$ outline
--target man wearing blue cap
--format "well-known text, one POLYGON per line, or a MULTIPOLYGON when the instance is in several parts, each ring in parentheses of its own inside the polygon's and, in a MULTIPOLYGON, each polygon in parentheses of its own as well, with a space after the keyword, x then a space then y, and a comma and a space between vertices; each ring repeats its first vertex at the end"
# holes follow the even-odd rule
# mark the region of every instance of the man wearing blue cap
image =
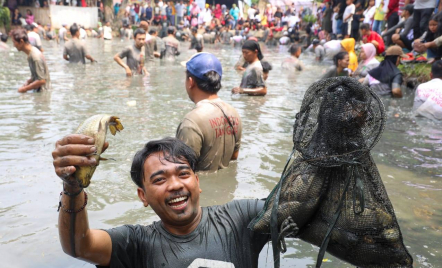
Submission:
POLYGON ((207 53, 198 53, 191 58, 186 64, 186 81, 185 86, 190 99, 196 104, 195 108, 186 115, 180 124, 177 130, 176 137, 192 148, 195 152, 198 158, 197 170, 214 171, 227 167, 230 161, 236 159, 238 155, 240 145, 242 128, 241 120, 236 110, 230 105, 221 100, 216 93, 221 89, 222 68, 221 63, 213 54, 207 53))

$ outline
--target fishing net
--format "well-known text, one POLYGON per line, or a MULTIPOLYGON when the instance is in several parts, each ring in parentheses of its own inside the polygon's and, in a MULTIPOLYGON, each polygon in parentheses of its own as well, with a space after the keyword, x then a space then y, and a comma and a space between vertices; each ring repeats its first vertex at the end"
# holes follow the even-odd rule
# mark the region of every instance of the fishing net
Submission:
POLYGON ((320 267, 326 250, 333 255, 354 265, 361 267, 412 267, 412 259, 405 247, 395 213, 370 152, 379 139, 384 127, 385 111, 382 103, 377 95, 354 79, 345 77, 336 77, 319 81, 311 85, 305 94, 300 111, 296 116, 293 137, 294 147, 278 184, 268 196, 264 209, 249 225, 252 230, 261 233, 271 233, 273 248, 275 267, 279 267, 279 251, 285 247, 283 236, 296 237, 320 247, 316 266, 320 267))

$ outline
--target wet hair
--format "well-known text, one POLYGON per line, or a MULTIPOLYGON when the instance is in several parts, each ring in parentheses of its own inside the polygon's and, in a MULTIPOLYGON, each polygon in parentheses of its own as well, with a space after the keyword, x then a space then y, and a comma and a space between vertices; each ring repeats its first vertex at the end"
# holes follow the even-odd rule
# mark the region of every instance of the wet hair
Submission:
POLYGON ((32 31, 32 26, 28 24, 24 26, 24 29, 27 31, 32 31))
POLYGON ((339 60, 343 60, 345 57, 346 56, 348 55, 348 52, 342 52, 342 51, 338 53, 333 57, 333 61, 336 67, 338 66, 338 64, 339 60))
POLYGON ((168 34, 174 34, 175 30, 175 28, 173 27, 169 27, 167 31, 168 34))
POLYGON ((136 38, 138 34, 144 35, 146 34, 145 30, 141 28, 137 28, 134 32, 134 38, 136 38))
POLYGON ((433 78, 441 78, 442 80, 442 60, 438 60, 434 62, 431 67, 431 71, 433 78))
POLYGON ((70 32, 72 36, 75 36, 76 34, 79 30, 79 28, 77 24, 75 22, 70 28, 70 32))
POLYGON ((150 35, 152 35, 156 33, 158 31, 151 29, 149 32, 150 35))
POLYGON ((201 44, 199 43, 195 45, 195 48, 197 52, 202 52, 203 48, 201 44))
POLYGON ((192 28, 191 32, 193 33, 197 33, 198 31, 198 29, 196 28, 192 28))
POLYGON ((264 73, 268 73, 273 69, 272 66, 269 62, 265 61, 261 61, 261 63, 263 70, 264 73))
POLYGON ((300 41, 300 37, 299 34, 295 34, 293 38, 295 40, 293 41, 299 42, 300 41))
POLYGON ((298 50, 301 49, 301 46, 297 44, 293 44, 293 46, 292 44, 289 50, 290 54, 293 55, 296 53, 297 53, 298 50))
POLYGON ((7 34, 3 34, 0 36, 0 40, 5 43, 6 43, 8 39, 8 35, 7 34))
POLYGON ((364 23, 360 26, 360 30, 370 30, 370 24, 366 23, 364 23))
POLYGON ((27 34, 26 30, 22 29, 16 29, 11 31, 11 35, 14 41, 15 40, 16 42, 20 42, 20 40, 23 40, 24 43, 29 43, 28 35, 27 34))
POLYGON ((193 149, 188 146, 178 138, 167 137, 162 139, 150 141, 146 143, 144 147, 135 154, 132 164, 130 173, 133 181, 137 186, 144 189, 143 183, 144 177, 144 166, 146 159, 150 156, 155 153, 162 152, 166 161, 174 163, 183 164, 187 161, 191 169, 196 173, 197 157, 193 149))
POLYGON ((186 73, 187 77, 191 77, 196 83, 198 87, 198 88, 207 93, 214 94, 216 94, 221 88, 222 87, 221 82, 221 76, 217 73, 215 71, 211 71, 207 72, 204 76, 208 79, 207 80, 203 80, 193 75, 188 71, 186 71, 186 73))

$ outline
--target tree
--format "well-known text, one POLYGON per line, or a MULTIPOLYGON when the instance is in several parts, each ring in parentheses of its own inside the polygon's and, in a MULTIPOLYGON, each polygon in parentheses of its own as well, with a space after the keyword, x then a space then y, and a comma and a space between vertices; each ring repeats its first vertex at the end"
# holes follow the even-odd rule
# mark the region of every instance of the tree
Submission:
POLYGON ((8 7, 4 7, 5 0, 0 0, 0 27, 4 27, 6 31, 9 31, 11 22, 10 11, 8 7))

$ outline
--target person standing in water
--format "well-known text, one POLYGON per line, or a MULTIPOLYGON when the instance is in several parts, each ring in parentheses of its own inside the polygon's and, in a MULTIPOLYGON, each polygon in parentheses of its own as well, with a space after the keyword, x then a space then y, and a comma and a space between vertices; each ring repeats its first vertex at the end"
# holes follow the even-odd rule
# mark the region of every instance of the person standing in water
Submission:
POLYGON ((327 72, 320 78, 322 79, 340 76, 349 76, 349 72, 348 68, 349 64, 349 56, 348 52, 342 51, 344 52, 340 52, 334 56, 334 66, 333 66, 327 70, 327 72))
POLYGON ((17 50, 24 52, 27 56, 27 58, 31 73, 31 78, 27 80, 25 84, 17 90, 20 93, 24 93, 28 91, 33 90, 37 92, 48 89, 50 84, 50 80, 49 73, 45 58, 41 51, 37 48, 31 45, 28 39, 28 35, 24 29, 17 29, 12 31, 12 37, 13 43, 17 50))
POLYGON ((263 74, 263 70, 262 65, 260 61, 263 57, 259 44, 259 43, 253 40, 247 40, 242 47, 242 53, 243 57, 248 64, 247 68, 244 72, 240 86, 232 89, 232 94, 247 94, 251 96, 263 96, 267 94, 267 90, 264 79, 263 74))
POLYGON ((91 63, 95 61, 89 54, 85 46, 84 42, 79 40, 80 33, 79 28, 76 24, 73 24, 70 28, 71 36, 72 34, 72 39, 65 44, 64 47, 63 58, 71 63, 76 63, 80 62, 84 64, 86 63, 86 62, 85 58, 90 59, 91 63))
POLYGON ((143 74, 147 75, 148 73, 144 65, 145 57, 144 53, 144 48, 146 33, 142 28, 137 28, 134 33, 134 44, 125 48, 119 53, 114 56, 114 60, 121 66, 125 69, 127 77, 133 76, 133 73, 143 74), (126 63, 123 62, 122 58, 126 58, 126 63))
POLYGON ((171 61, 175 60, 175 57, 179 55, 180 53, 180 43, 175 37, 175 27, 173 26, 169 26, 167 30, 168 36, 167 36, 162 39, 164 43, 166 49, 165 52, 165 59, 171 61))
POLYGON ((226 168, 231 160, 236 160, 238 156, 241 139, 242 126, 240 117, 235 108, 221 100, 217 94, 221 87, 222 67, 218 59, 212 54, 203 52, 195 55, 186 63, 186 77, 185 86, 189 97, 195 104, 195 108, 186 115, 178 127, 176 137, 192 148, 195 152, 198 158, 197 169, 203 171, 215 171, 219 169, 226 168))

